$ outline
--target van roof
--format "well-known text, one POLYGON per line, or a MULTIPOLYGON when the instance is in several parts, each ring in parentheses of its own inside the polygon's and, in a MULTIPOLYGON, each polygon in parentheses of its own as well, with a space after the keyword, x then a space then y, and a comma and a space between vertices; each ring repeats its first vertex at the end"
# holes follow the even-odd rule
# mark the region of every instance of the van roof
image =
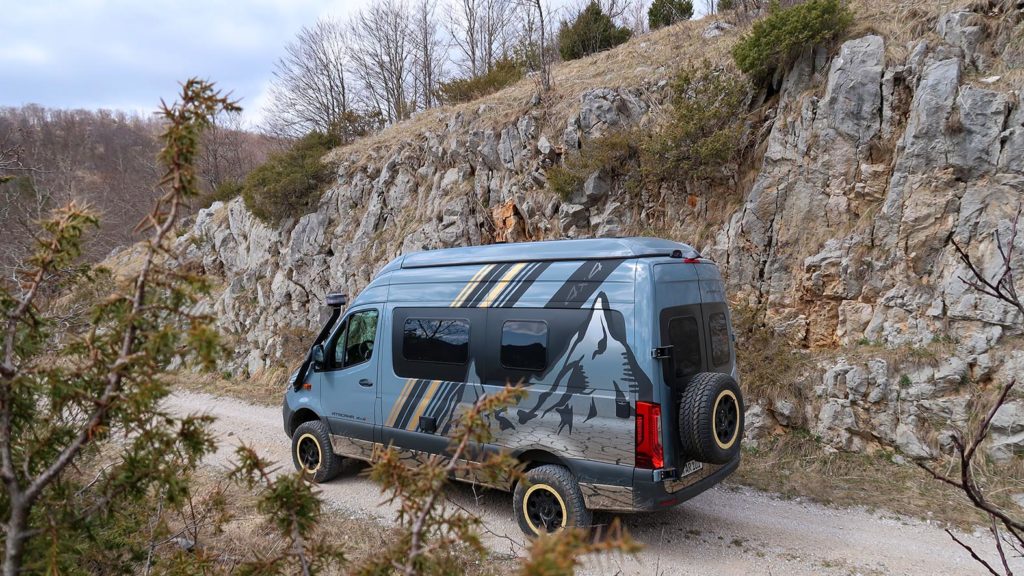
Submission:
POLYGON ((656 238, 635 237, 631 238, 609 238, 545 241, 487 245, 434 250, 409 254, 398 258, 384 268, 382 272, 397 268, 419 268, 487 263, 608 259, 670 256, 674 251, 680 251, 683 258, 693 258, 701 256, 696 250, 687 244, 656 238))

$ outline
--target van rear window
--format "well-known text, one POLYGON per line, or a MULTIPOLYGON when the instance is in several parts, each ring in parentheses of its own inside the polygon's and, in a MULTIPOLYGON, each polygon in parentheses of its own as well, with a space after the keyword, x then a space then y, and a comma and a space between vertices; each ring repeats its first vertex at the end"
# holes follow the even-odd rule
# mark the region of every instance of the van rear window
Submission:
POLYGON ((712 361, 715 366, 721 366, 729 362, 730 358, 730 339, 728 323, 724 313, 714 313, 709 316, 709 326, 711 345, 711 351, 712 361))
POLYGON ((701 367, 700 335, 696 319, 692 317, 675 317, 670 320, 668 325, 669 339, 672 346, 673 376, 677 379, 686 378, 700 371, 701 367))
POLYGON ((402 354, 405 359, 411 361, 465 365, 468 359, 470 323, 465 319, 442 319, 407 318, 403 326, 402 354))
POLYGON ((503 367, 511 369, 535 372, 542 372, 547 366, 548 326, 544 321, 531 321, 511 320, 503 323, 502 329, 500 359, 503 367))

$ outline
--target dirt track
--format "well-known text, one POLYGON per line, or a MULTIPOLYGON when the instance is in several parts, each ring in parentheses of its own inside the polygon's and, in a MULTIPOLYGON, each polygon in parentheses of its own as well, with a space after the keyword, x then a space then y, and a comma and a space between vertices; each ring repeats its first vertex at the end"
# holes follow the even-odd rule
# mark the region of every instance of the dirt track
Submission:
MULTIPOLYGON (((603 557, 589 562, 584 573, 731 575, 748 574, 780 575, 859 574, 955 575, 984 573, 963 550, 954 544, 941 528, 916 520, 851 509, 836 509, 809 503, 785 500, 757 491, 717 487, 676 508, 663 512, 623 516, 624 525, 645 548, 636 558, 603 557)), ((280 409, 248 404, 238 400, 180 391, 168 400, 170 408, 181 413, 205 412, 217 418, 214 428, 220 443, 210 465, 227 465, 240 441, 255 448, 261 455, 278 461, 284 469, 291 469, 288 440, 282 429, 280 409)), ((486 542, 498 553, 519 553, 523 537, 511 514, 511 499, 507 494, 491 491, 475 495, 471 487, 459 484, 448 491, 451 500, 480 515, 490 533, 486 542)), ((358 466, 349 466, 341 477, 321 487, 329 509, 349 515, 372 517, 386 523, 393 520, 393 510, 379 504, 382 500, 378 487, 360 474, 358 466)), ((976 550, 987 551, 992 547, 989 538, 967 534, 959 536, 976 550)), ((1014 572, 1024 571, 1024 561, 1018 560, 1014 572)), ((610 515, 597 515, 597 521, 610 519, 610 515)))

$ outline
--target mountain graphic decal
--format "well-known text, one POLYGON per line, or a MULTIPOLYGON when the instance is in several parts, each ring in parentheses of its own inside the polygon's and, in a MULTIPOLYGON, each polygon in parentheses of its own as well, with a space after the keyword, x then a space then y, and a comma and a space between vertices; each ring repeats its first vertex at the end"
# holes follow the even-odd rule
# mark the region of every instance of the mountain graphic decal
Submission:
POLYGON ((595 298, 587 320, 573 337, 567 349, 545 375, 528 383, 532 390, 542 389, 533 406, 528 409, 520 409, 517 414, 519 425, 538 417, 542 418, 553 412, 559 417, 558 433, 564 430, 571 434, 574 415, 585 416, 586 421, 597 416, 592 397, 596 382, 612 384, 603 388, 614 388, 616 392, 616 417, 627 418, 631 416, 630 400, 623 390, 645 397, 650 396, 652 384, 640 368, 632 351, 626 343, 625 327, 620 316, 612 313, 606 296, 602 291, 595 298))

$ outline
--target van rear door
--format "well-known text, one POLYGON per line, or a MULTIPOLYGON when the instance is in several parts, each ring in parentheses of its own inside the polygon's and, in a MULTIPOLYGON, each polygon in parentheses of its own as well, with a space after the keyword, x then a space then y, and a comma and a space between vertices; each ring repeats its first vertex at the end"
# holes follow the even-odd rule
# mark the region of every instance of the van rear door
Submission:
POLYGON ((662 380, 677 392, 693 374, 706 370, 706 341, 702 310, 701 288, 696 265, 678 260, 654 265, 655 307, 658 332, 654 339, 660 347, 668 349, 668 356, 661 362, 662 380))

